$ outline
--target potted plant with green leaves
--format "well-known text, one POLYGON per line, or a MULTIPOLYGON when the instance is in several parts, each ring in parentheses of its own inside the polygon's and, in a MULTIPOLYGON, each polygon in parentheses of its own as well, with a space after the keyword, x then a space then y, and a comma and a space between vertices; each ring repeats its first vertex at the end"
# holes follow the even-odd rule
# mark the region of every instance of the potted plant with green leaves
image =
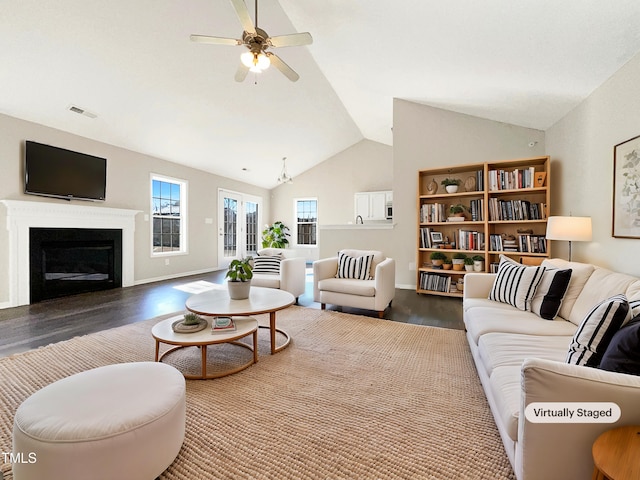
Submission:
POLYGON ((452 268, 452 260, 447 258, 443 260, 443 265, 442 265, 444 270, 451 270, 452 268))
POLYGON ((453 270, 459 271, 463 270, 464 266, 464 261, 467 257, 464 253, 460 252, 458 252, 453 255, 453 270))
POLYGON ((484 271, 485 267, 484 268, 485 263, 485 259, 483 256, 479 255, 474 255, 472 258, 474 262, 474 271, 479 272, 480 272, 484 271))
POLYGON ((441 181, 441 185, 443 185, 448 193, 456 193, 458 190, 459 185, 461 184, 461 180, 459 179, 449 178, 445 178, 445 179, 441 181))
POLYGON ((474 261, 472 257, 466 257, 464 260, 464 264, 465 270, 470 272, 474 270, 474 261))
POLYGON ((431 253, 430 258, 433 266, 435 267, 439 267, 443 265, 445 259, 447 258, 445 254, 441 252, 437 251, 431 253))
POLYGON ((288 237, 290 236, 288 227, 282 221, 277 221, 270 225, 266 225, 264 230, 262 232, 262 248, 286 248, 289 243, 288 237))
POLYGON ((464 205, 460 204, 456 204, 449 207, 449 221, 462 221, 466 219, 466 212, 469 210, 464 205))
POLYGON ((248 299, 250 291, 250 282, 253 276, 251 263, 252 257, 248 257, 241 259, 235 259, 231 261, 226 274, 229 294, 230 298, 234 300, 248 299))

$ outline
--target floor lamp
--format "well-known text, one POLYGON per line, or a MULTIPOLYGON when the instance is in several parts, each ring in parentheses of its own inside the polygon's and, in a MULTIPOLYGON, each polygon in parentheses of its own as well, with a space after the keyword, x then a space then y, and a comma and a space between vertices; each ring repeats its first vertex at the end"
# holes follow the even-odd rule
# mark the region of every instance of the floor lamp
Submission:
POLYGON ((569 242, 569 261, 571 261, 571 241, 592 241, 592 223, 590 217, 556 216, 548 217, 546 235, 546 240, 560 240, 569 242))

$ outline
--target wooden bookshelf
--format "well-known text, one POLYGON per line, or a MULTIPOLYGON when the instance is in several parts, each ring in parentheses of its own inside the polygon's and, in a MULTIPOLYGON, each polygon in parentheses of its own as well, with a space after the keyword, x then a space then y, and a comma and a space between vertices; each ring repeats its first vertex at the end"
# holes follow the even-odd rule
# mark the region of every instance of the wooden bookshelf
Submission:
POLYGON ((424 286, 438 284, 438 288, 457 283, 468 271, 441 270, 432 268, 431 254, 436 251, 444 253, 450 259, 457 253, 462 253, 469 257, 478 256, 483 258, 484 265, 481 272, 490 272, 493 264, 497 263, 501 254, 523 262, 539 261, 550 256, 550 245, 545 238, 546 226, 550 203, 550 161, 548 156, 469 164, 418 171, 418 186, 417 293, 462 297, 462 293, 450 287, 445 291, 433 290, 424 286), (450 206, 462 204, 467 209, 465 221, 450 221, 450 206), (447 193, 441 183, 446 177, 461 180, 456 193, 447 193))

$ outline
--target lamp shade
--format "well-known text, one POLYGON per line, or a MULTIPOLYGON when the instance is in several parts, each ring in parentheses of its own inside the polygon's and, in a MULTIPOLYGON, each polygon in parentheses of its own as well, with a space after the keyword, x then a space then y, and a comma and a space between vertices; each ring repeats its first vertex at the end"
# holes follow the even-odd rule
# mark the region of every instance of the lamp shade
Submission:
POLYGON ((578 241, 592 241, 592 223, 590 217, 557 216, 553 216, 548 218, 547 224, 546 237, 549 240, 578 241))

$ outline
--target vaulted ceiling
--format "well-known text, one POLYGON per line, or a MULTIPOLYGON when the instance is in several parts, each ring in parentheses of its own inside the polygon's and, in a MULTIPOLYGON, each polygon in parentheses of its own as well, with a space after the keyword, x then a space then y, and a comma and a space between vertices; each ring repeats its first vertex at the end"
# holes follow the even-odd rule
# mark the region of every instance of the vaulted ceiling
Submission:
MULTIPOLYGON (((392 98, 399 98, 472 115, 543 130, 557 122, 640 50, 640 3, 636 0, 527 0, 461 0, 446 2, 430 0, 259 0, 259 25, 272 36, 309 31, 315 40, 311 46, 273 49, 301 78, 294 84, 273 67, 238 84, 233 79, 244 47, 197 44, 189 40, 190 33, 240 38, 243 30, 229 0, 4 0, 0 5, 0 112, 83 136, 268 188, 275 186, 283 157, 287 157, 287 169, 295 176, 365 138, 392 145, 392 98), (96 119, 69 111, 73 105, 96 115, 96 119)), ((254 1, 246 0, 251 15, 254 19, 254 1)))

